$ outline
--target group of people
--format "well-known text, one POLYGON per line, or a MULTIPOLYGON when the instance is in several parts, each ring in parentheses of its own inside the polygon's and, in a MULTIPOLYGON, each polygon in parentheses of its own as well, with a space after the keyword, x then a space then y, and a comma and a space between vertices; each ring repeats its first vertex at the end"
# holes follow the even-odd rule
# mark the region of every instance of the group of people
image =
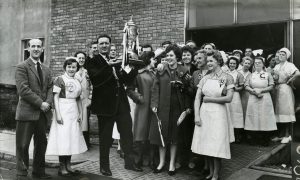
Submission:
POLYGON ((156 174, 166 170, 170 176, 175 176, 178 162, 182 168, 191 166, 193 157, 201 155, 206 179, 218 180, 221 166, 221 159, 231 159, 230 143, 243 141, 268 145, 270 139, 287 143, 291 140, 291 123, 295 121, 293 86, 292 82, 300 73, 296 66, 288 60, 292 53, 287 48, 283 48, 265 58, 260 54, 254 54, 250 48, 246 49, 244 54, 241 50, 235 50, 230 53, 218 50, 213 43, 205 43, 199 49, 194 41, 188 41, 183 47, 165 40, 161 47, 154 52, 151 45, 142 46, 138 53, 143 65, 130 64, 122 67, 116 51, 116 45, 112 44, 110 36, 104 34, 99 36, 97 40, 91 44, 90 50, 87 54, 79 50, 73 57, 67 57, 63 66, 64 74, 52 80, 49 68, 41 64, 39 58, 42 51, 42 41, 33 38, 29 43, 30 58, 17 66, 16 75, 16 84, 20 98, 16 112, 17 127, 16 131, 17 145, 17 175, 27 175, 28 165, 28 147, 33 133, 35 150, 32 175, 41 178, 50 178, 45 172, 45 153, 49 155, 58 155, 60 164, 58 174, 62 176, 72 176, 81 172, 71 169, 71 155, 85 152, 89 146, 88 127, 89 111, 97 115, 98 120, 100 152, 100 171, 103 175, 111 176, 109 153, 112 142, 112 134, 114 126, 119 134, 120 149, 124 152, 125 169, 136 171, 141 171, 146 156, 149 160, 148 164, 156 174), (46 122, 52 118, 52 122, 47 145, 46 132, 46 122), (135 109, 131 108, 128 100, 128 96, 135 104, 135 109), (156 163, 156 151, 160 159, 156 163), (56 110, 51 117, 51 108, 56 110), (134 111, 132 116, 129 111, 134 111))

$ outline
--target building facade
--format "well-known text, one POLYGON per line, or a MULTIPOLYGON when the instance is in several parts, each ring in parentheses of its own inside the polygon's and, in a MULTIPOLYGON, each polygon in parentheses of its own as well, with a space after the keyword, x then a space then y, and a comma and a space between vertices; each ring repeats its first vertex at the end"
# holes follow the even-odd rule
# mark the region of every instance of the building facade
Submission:
POLYGON ((44 43, 43 62, 52 69, 53 77, 60 75, 63 71, 62 66, 66 56, 72 56, 77 50, 87 51, 90 43, 95 40, 99 34, 105 33, 111 36, 113 43, 117 44, 118 53, 121 53, 122 32, 126 21, 133 15, 133 19, 139 30, 139 39, 141 44, 151 44, 155 50, 163 41, 170 40, 176 43, 182 43, 191 38, 199 45, 205 42, 214 42, 219 49, 230 51, 239 48, 243 50, 248 46, 254 49, 263 48, 268 53, 273 53, 276 49, 285 46, 291 49, 293 62, 300 68, 300 20, 300 0, 209 0, 0 0, 0 52, 1 56, 0 65, 0 126, 14 126, 14 114, 17 97, 14 78, 15 66, 28 57, 27 46, 28 38, 40 38, 44 43), (14 100, 8 102, 8 98, 14 100))

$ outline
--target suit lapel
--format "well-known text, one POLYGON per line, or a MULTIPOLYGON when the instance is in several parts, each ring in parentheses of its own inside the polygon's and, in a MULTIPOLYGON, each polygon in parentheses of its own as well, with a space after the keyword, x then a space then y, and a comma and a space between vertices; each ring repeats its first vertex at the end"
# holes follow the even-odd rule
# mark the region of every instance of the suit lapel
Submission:
POLYGON ((39 78, 38 73, 35 67, 35 65, 31 59, 29 58, 27 59, 29 66, 30 70, 34 73, 37 78, 40 85, 41 85, 41 82, 39 78))

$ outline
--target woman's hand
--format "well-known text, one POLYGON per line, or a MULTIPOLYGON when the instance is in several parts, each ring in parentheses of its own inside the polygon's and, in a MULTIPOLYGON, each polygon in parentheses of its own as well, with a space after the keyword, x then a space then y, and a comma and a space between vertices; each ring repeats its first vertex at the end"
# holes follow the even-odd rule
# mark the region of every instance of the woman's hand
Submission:
POLYGON ((56 120, 58 124, 63 125, 63 121, 61 117, 58 117, 56 120))
POLYGON ((203 102, 206 103, 213 101, 212 100, 210 97, 206 96, 203 97, 203 102))
POLYGON ((195 125, 199 126, 199 128, 202 124, 202 122, 199 115, 197 116, 195 116, 195 125))
POLYGON ((157 108, 155 107, 153 107, 152 110, 154 113, 157 113, 157 108))
POLYGON ((91 100, 89 99, 87 99, 86 107, 89 107, 91 104, 91 100))
POLYGON ((82 113, 79 113, 77 120, 77 122, 81 123, 82 119, 81 116, 82 118, 82 113))

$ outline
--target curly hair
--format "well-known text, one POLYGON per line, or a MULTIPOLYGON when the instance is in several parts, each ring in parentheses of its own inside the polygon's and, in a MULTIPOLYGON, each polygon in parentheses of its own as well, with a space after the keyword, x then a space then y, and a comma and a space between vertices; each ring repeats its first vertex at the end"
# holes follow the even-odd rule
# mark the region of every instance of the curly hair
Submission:
POLYGON ((229 56, 228 60, 227 60, 226 64, 229 68, 230 60, 232 60, 236 61, 236 65, 235 69, 237 69, 239 65, 239 61, 237 57, 235 56, 229 56))
POLYGON ((72 57, 70 57, 66 59, 63 65, 63 68, 65 71, 67 66, 72 64, 75 63, 77 64, 77 68, 76 71, 80 70, 79 69, 79 64, 74 56, 74 58, 72 57))
POLYGON ((206 61, 207 57, 207 53, 204 49, 200 49, 198 50, 194 53, 194 57, 199 54, 203 54, 206 61))
POLYGON ((151 52, 143 52, 139 58, 139 59, 143 60, 145 66, 149 65, 151 62, 151 57, 152 59, 155 55, 154 52, 150 51, 151 52))
POLYGON ((194 51, 195 53, 194 49, 187 45, 186 45, 184 46, 183 46, 181 50, 183 52, 181 53, 186 52, 190 52, 191 55, 193 57, 191 58, 193 62, 194 56, 194 51))
POLYGON ((213 50, 212 52, 208 53, 207 52, 207 56, 212 56, 212 58, 213 58, 217 61, 221 68, 224 64, 224 63, 221 53, 217 50, 213 50))
POLYGON ((181 61, 182 53, 181 49, 178 45, 174 44, 172 44, 168 46, 165 51, 166 53, 166 54, 170 52, 171 51, 173 51, 176 57, 178 62, 181 61))

